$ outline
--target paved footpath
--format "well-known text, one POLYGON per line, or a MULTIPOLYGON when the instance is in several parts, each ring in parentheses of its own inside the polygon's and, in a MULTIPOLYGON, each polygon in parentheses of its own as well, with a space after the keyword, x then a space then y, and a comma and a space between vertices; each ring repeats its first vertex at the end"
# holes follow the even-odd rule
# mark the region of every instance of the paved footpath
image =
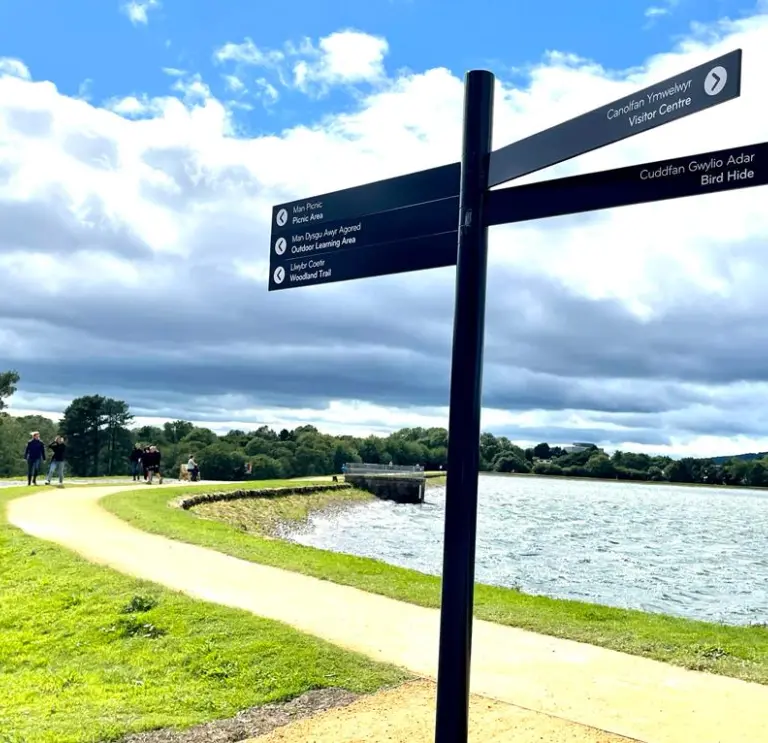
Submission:
MULTIPOLYGON (((92 561, 211 602, 243 609, 284 623, 377 660, 399 665, 425 678, 435 678, 439 621, 439 612, 302 575, 233 558, 211 550, 144 533, 109 514, 98 505, 99 498, 127 489, 123 487, 73 488, 40 492, 8 503, 9 522, 32 535, 60 544, 92 561)), ((757 743, 768 739, 768 687, 713 675, 688 671, 655 661, 477 620, 473 631, 472 693, 649 743, 757 743)))

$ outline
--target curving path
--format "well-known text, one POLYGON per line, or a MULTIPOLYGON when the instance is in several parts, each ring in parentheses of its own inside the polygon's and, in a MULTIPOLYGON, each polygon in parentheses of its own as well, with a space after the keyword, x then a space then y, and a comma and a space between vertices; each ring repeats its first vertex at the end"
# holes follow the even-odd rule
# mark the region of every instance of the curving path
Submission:
MULTIPOLYGON (((92 561, 207 601, 251 611, 381 661, 396 664, 426 678, 435 678, 439 621, 439 612, 302 575, 240 560, 221 553, 142 532, 99 508, 98 499, 129 488, 125 486, 47 490, 8 503, 9 522, 31 535, 57 543, 92 561)), ((768 687, 733 679, 688 671, 655 661, 477 620, 473 634, 472 693, 650 743, 755 743, 766 738, 768 727, 768 687)))

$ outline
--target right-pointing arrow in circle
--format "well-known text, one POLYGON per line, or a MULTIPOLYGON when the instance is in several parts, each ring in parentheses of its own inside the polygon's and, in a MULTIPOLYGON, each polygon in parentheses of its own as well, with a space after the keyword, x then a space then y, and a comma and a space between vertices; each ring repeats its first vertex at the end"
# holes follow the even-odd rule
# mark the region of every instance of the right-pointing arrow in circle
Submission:
POLYGON ((707 94, 711 96, 719 94, 725 87, 727 80, 727 72, 725 68, 721 66, 717 66, 710 70, 706 77, 704 87, 707 94))

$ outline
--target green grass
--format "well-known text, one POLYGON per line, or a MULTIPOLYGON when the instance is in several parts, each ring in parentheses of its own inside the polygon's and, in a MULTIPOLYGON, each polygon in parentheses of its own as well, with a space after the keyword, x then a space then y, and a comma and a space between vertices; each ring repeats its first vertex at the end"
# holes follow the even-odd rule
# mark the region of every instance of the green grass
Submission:
MULTIPOLYGON (((575 640, 669 663, 691 669, 712 672, 768 685, 768 630, 765 626, 737 627, 694 621, 662 615, 529 595, 510 589, 478 584, 475 593, 475 617, 548 635, 575 640)), ((140 490, 111 495, 101 503, 112 513, 146 531, 211 548, 246 560, 287 569, 426 607, 440 607, 440 578, 389 565, 377 560, 340 554, 245 533, 225 523, 201 519, 189 512, 168 507, 168 501, 186 489, 140 490)), ((264 487, 276 487, 296 482, 275 481, 260 483, 264 487)))
MULTIPOLYGON (((27 487, 0 489, 0 743, 92 743, 116 740, 130 732, 169 727, 185 728, 209 720, 230 717, 239 710, 300 695, 310 689, 336 686, 363 693, 400 682, 407 677, 401 670, 378 664, 273 621, 257 618, 248 613, 201 602, 91 564, 61 548, 26 535, 7 524, 4 508, 8 500, 30 493, 27 487)), ((150 491, 141 492, 141 502, 149 502, 150 491)))
POLYGON ((310 514, 371 500, 375 497, 364 491, 353 489, 348 490, 324 491, 304 495, 292 494, 206 503, 194 506, 192 512, 202 518, 223 522, 239 530, 266 536, 273 536, 281 523, 289 523, 300 524, 307 521, 310 514))

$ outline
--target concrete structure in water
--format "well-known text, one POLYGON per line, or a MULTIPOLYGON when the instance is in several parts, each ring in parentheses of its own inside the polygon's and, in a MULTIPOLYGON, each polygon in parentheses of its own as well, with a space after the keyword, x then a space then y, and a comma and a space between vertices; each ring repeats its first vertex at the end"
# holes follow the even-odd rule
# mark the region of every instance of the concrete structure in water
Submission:
POLYGON ((354 487, 371 493, 379 498, 403 504, 414 504, 423 503, 426 484, 426 474, 422 468, 416 467, 399 467, 391 465, 375 465, 362 463, 346 464, 344 474, 345 482, 350 484, 354 487))

